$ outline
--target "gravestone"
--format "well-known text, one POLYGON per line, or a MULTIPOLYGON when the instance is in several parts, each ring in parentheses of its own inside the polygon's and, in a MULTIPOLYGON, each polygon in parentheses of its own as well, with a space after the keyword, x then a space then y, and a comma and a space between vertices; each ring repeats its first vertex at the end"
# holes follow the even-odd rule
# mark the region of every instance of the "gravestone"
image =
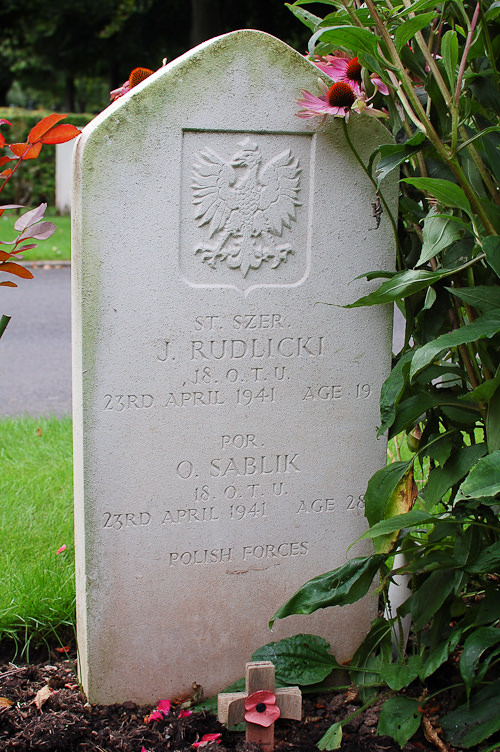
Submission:
MULTIPOLYGON (((340 661, 351 657, 377 611, 376 596, 349 607, 279 621, 270 633, 268 619, 306 580, 340 565, 368 546, 347 547, 364 531, 363 496, 368 479, 385 461, 385 442, 376 440, 379 392, 390 366, 392 311, 383 309, 342 309, 374 286, 354 278, 368 270, 393 266, 394 248, 388 217, 383 213, 379 228, 373 215, 374 191, 345 143, 340 121, 332 120, 322 125, 295 117, 300 88, 317 91, 318 70, 291 48, 267 34, 246 29, 209 41, 164 67, 104 111, 84 131, 76 146, 73 211, 74 422, 78 638, 82 681, 90 702, 153 702, 189 691, 194 681, 203 685, 206 695, 214 695, 241 675, 241 666, 260 645, 300 632, 324 635, 340 661)), ((354 114, 348 126, 353 140, 365 160, 386 135, 378 122, 354 114)), ((395 206, 396 182, 384 188, 395 206)))
POLYGON ((65 214, 71 212, 72 182, 72 162, 74 145, 74 141, 69 141, 55 146, 55 202, 57 211, 61 214, 65 214))

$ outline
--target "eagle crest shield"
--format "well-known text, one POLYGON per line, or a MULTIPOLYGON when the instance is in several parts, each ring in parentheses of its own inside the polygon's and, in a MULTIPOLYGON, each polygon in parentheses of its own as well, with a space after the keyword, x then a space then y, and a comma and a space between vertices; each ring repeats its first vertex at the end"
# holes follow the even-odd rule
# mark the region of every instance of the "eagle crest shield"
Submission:
POLYGON ((193 202, 198 226, 208 231, 209 241, 196 244, 195 251, 212 269, 225 262, 230 269, 239 269, 245 278, 250 269, 258 269, 266 261, 273 269, 286 262, 289 254, 294 254, 295 250, 289 242, 283 242, 283 228, 290 228, 292 222, 296 220, 296 207, 301 206, 299 199, 301 170, 298 159, 293 156, 290 149, 283 150, 263 164, 263 158, 256 142, 247 137, 238 144, 239 148, 228 162, 208 146, 200 151, 193 164, 192 180, 193 202))

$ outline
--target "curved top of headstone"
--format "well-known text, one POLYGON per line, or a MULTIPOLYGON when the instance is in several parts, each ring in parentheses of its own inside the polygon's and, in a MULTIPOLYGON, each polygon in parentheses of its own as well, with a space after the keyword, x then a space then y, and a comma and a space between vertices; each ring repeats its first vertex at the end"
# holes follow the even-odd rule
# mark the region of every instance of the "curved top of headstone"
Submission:
MULTIPOLYGON (((292 117, 298 109, 295 100, 303 86, 317 86, 317 77, 322 76, 327 79, 321 71, 290 46, 270 34, 261 31, 244 29, 228 33, 204 42, 168 63, 107 107, 85 128, 80 142, 85 141, 110 120, 119 125, 122 114, 130 118, 130 113, 142 120, 166 107, 171 115, 177 113, 182 117, 182 126, 187 127, 186 117, 190 109, 200 112, 208 107, 216 112, 218 102, 229 92, 232 96, 234 109, 240 108, 248 83, 249 73, 252 82, 260 83, 264 108, 268 107, 270 128, 274 119, 283 124, 284 110, 289 109, 292 117), (281 95, 277 100, 277 92, 289 89, 289 97, 281 95)), ((229 112, 225 102, 221 125, 226 128, 229 112)), ((255 87, 253 87, 251 109, 255 107, 255 87)), ((298 130, 304 130, 304 123, 297 122, 298 130)))
MULTIPOLYGON (((259 130, 267 132, 314 132, 318 126, 319 118, 307 120, 296 117, 299 107, 296 100, 303 88, 319 95, 318 78, 328 82, 329 78, 312 63, 287 44, 266 32, 245 29, 228 33, 204 42, 163 66, 123 96, 112 103, 85 127, 75 150, 77 166, 84 153, 92 158, 88 148, 94 136, 109 147, 121 137, 130 142, 134 154, 147 147, 148 122, 162 117, 166 136, 186 129, 247 131, 258 113, 259 130)), ((362 156, 368 158, 375 145, 387 140, 387 130, 375 119, 352 114, 350 127, 362 156)), ((336 134, 340 125, 337 118, 329 118, 320 130, 336 134)), ((113 148, 108 148, 110 158, 123 157, 123 143, 113 157, 113 148)))

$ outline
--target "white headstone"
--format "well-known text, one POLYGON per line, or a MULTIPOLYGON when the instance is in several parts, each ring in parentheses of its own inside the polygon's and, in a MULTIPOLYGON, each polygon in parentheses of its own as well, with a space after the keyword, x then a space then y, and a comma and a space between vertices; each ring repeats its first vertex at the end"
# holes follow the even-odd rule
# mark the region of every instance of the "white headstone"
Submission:
POLYGON ((60 144, 56 144, 55 151, 56 178, 55 201, 57 211, 62 214, 69 213, 71 209, 72 183, 72 163, 74 144, 74 140, 60 144))
MULTIPOLYGON (((190 690, 193 681, 203 685, 206 696, 218 692, 242 674, 242 665, 260 645, 299 632, 324 635, 341 661, 352 655, 377 611, 376 596, 350 607, 282 620, 270 633, 267 620, 308 579, 337 566, 366 548, 346 549, 365 528, 362 499, 369 478, 385 461, 385 442, 376 440, 379 390, 390 366, 392 311, 338 308, 368 291, 366 280, 353 280, 364 271, 393 266, 394 244, 386 214, 377 230, 372 208, 375 193, 346 144, 339 121, 321 125, 295 117, 300 88, 317 91, 318 70, 285 44, 259 31, 240 31, 209 41, 161 69, 107 109, 86 128, 77 145, 73 211, 75 468, 78 637, 83 684, 91 702, 151 702, 190 690)), ((364 159, 385 136, 378 123, 354 114, 348 128, 364 159)))

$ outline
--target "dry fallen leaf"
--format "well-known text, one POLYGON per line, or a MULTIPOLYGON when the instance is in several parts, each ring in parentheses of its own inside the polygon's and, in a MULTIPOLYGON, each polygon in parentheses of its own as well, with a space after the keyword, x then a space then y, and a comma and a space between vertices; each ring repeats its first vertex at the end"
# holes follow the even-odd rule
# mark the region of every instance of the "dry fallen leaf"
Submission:
POLYGON ((427 741, 432 744, 441 752, 449 752, 449 748, 440 738, 436 729, 429 718, 425 716, 422 717, 423 725, 424 735, 427 741))
POLYGON ((43 429, 40 427, 39 426, 36 430, 36 433, 40 438, 43 434, 43 429))
POLYGON ((39 711, 45 702, 52 696, 53 692, 48 685, 43 686, 37 693, 33 701, 36 706, 39 711))
POLYGON ((2 708, 6 708, 10 707, 14 704, 12 700, 9 699, 4 697, 0 697, 0 709, 2 708))

